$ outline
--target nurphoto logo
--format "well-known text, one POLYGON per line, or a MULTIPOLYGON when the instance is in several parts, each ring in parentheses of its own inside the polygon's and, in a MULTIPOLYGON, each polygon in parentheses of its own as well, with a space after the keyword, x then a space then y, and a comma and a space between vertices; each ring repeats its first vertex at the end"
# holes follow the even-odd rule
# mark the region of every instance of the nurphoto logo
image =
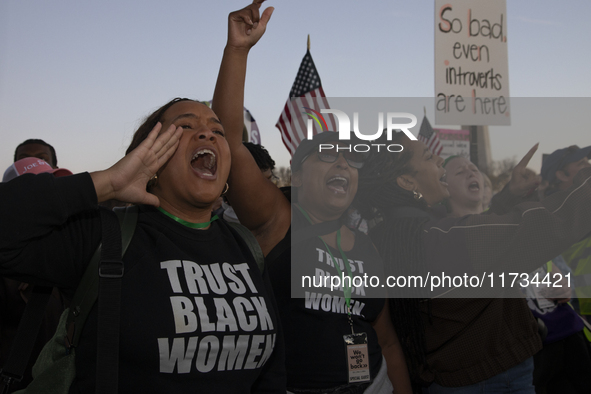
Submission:
MULTIPOLYGON (((327 123, 322 114, 333 114, 338 121, 339 141, 350 141, 352 131, 358 139, 366 141, 374 141, 381 137, 384 131, 386 132, 387 140, 391 142, 393 132, 404 132, 410 140, 418 140, 409 129, 417 125, 417 117, 411 113, 399 112, 387 112, 384 118, 384 112, 378 112, 378 131, 372 134, 365 134, 360 132, 359 127, 359 112, 353 112, 353 126, 351 129, 351 122, 349 117, 345 112, 335 109, 320 109, 320 112, 307 107, 302 107, 306 110, 311 112, 303 112, 310 117, 307 121, 307 139, 313 139, 313 124, 316 122, 322 132, 328 131, 327 123), (403 123, 394 123, 401 119, 407 119, 411 122, 403 123), (386 127, 384 127, 384 120, 385 119, 386 127)), ((351 144, 348 146, 329 144, 319 144, 319 151, 326 149, 337 149, 337 151, 362 152, 360 153, 369 152, 373 147, 379 152, 382 147, 386 149, 390 152, 402 152, 403 146, 399 144, 385 144, 369 143, 367 144, 351 144)))

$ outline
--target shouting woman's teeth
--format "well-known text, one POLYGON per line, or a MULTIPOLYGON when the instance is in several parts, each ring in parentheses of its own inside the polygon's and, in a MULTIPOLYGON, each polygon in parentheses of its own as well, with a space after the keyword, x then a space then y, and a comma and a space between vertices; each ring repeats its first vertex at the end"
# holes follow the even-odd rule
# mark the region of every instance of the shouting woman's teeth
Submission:
POLYGON ((478 191, 480 190, 480 186, 478 182, 477 181, 473 181, 475 182, 470 183, 468 188, 472 191, 478 191))
POLYGON ((348 185, 348 179, 345 178, 340 176, 336 176, 331 178, 326 183, 329 189, 336 193, 344 194, 348 185))
POLYGON ((195 170, 201 175, 208 177, 215 175, 217 167, 216 157, 214 152, 208 148, 197 151, 191 159, 191 167, 195 170))

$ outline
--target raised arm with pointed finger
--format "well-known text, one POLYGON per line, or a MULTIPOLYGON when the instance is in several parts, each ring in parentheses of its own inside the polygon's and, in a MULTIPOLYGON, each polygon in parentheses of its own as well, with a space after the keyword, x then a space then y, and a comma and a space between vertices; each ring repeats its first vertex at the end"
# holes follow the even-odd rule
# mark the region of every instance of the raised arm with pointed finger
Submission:
POLYGON ((244 88, 248 53, 264 33, 274 9, 270 7, 259 13, 263 0, 255 0, 252 4, 229 15, 227 44, 225 48, 212 103, 212 107, 224 125, 232 155, 232 165, 228 183, 230 187, 227 196, 242 223, 254 233, 265 255, 284 237, 290 225, 291 211, 289 202, 275 185, 262 175, 250 153, 242 144, 244 88))
MULTIPOLYGON (((505 186, 502 191, 493 196, 491 200, 491 205, 488 214, 494 213, 500 215, 507 213, 516 205, 526 201, 530 201, 538 196, 532 195, 537 191, 539 196, 544 194, 539 192, 541 187, 543 189, 547 186, 541 185, 541 179, 532 170, 527 168, 529 162, 538 148, 539 144, 538 142, 527 152, 517 165, 513 168, 510 181, 505 186)), ((544 198, 538 198, 540 201, 544 198)))
POLYGON ((533 171, 528 169, 527 166, 532 157, 537 150, 540 143, 534 145, 522 159, 513 169, 511 179, 509 183, 509 191, 516 196, 522 197, 533 193, 540 184, 541 180, 533 171))

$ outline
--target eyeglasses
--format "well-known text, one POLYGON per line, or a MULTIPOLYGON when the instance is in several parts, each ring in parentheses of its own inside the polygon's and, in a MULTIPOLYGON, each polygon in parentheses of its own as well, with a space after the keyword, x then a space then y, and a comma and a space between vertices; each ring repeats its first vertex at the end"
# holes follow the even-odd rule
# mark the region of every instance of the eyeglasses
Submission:
MULTIPOLYGON (((367 156, 365 153, 344 151, 338 152, 335 148, 327 150, 323 150, 317 153, 317 156, 320 161, 328 163, 333 163, 337 161, 339 154, 342 154, 349 166, 353 168, 360 169, 363 167, 365 160, 367 156)), ((301 161, 303 162, 307 159, 308 155, 301 161)))

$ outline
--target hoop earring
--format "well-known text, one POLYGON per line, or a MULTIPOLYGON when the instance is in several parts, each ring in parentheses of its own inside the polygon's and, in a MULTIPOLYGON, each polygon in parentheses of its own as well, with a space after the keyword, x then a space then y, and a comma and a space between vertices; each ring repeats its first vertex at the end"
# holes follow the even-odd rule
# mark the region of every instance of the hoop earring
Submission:
POLYGON ((228 192, 229 188, 228 182, 227 184, 226 182, 224 190, 222 191, 221 196, 223 196, 228 192))
POLYGON ((423 197, 423 195, 419 192, 418 192, 415 190, 413 190, 413 196, 416 201, 420 201, 423 197))

